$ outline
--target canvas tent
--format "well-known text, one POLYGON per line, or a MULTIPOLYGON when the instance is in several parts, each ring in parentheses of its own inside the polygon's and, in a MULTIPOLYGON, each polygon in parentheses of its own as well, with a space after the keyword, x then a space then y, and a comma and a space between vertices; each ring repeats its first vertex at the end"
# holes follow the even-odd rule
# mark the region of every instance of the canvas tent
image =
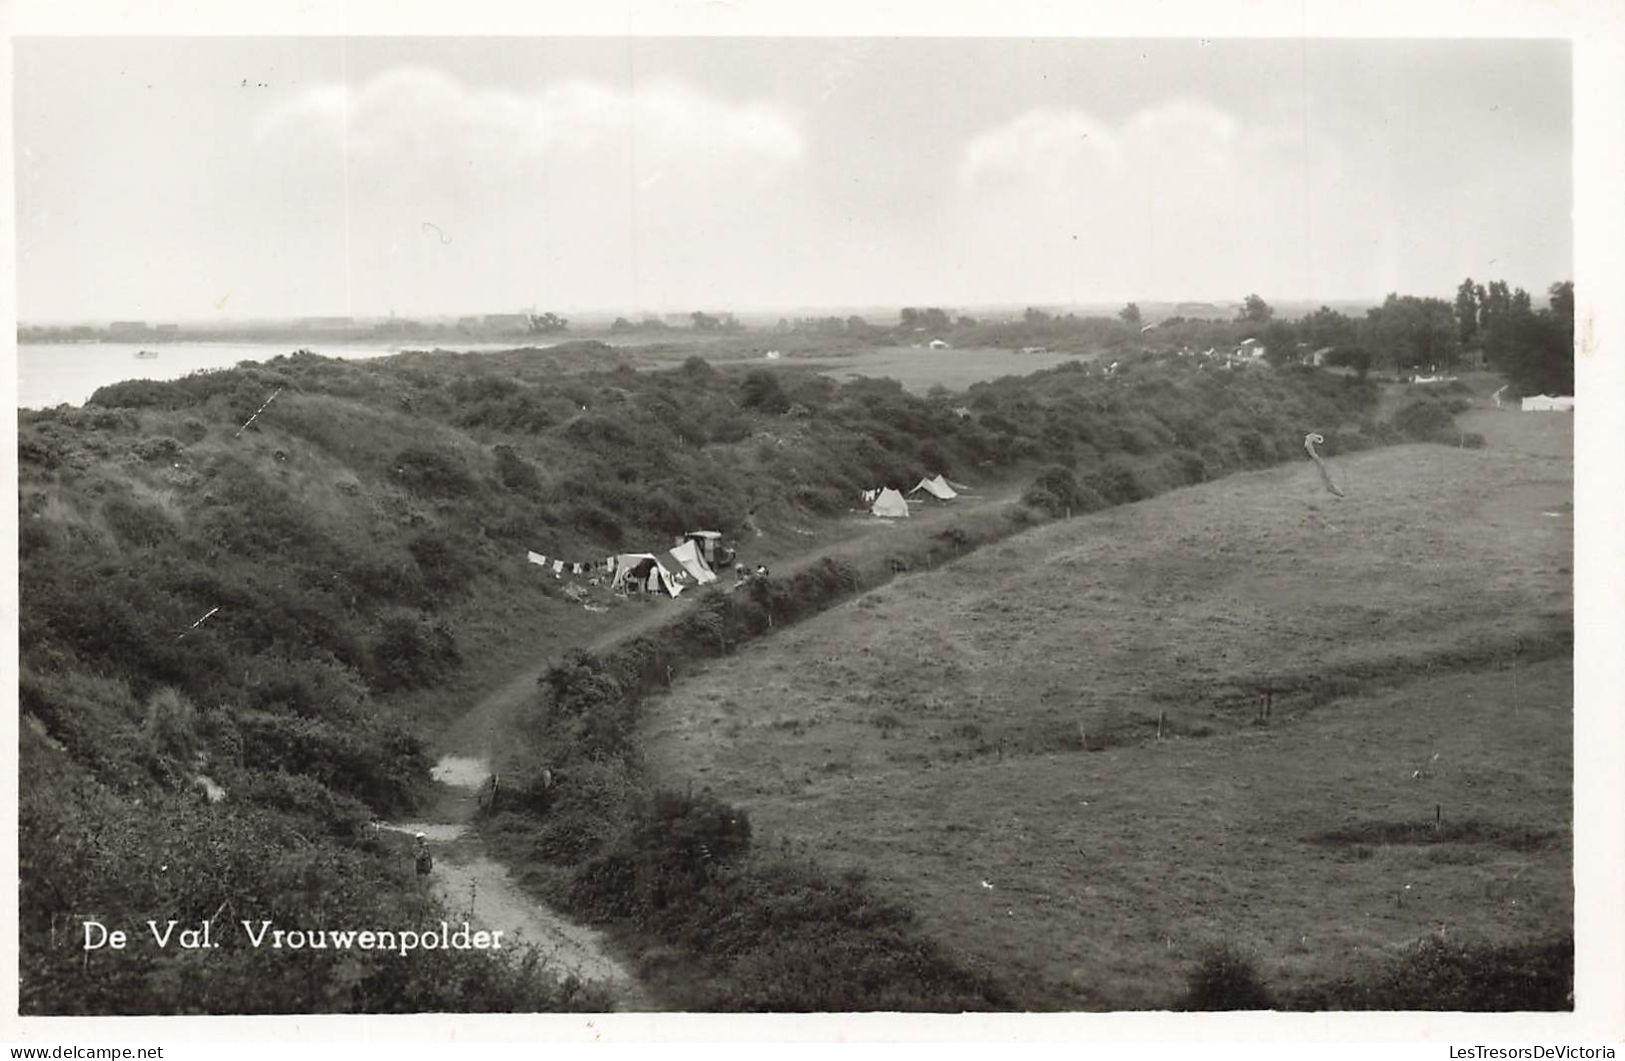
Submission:
POLYGON ((910 491, 910 495, 922 491, 922 490, 941 500, 949 500, 958 496, 957 492, 953 489, 940 474, 932 479, 922 479, 920 483, 910 491))
POLYGON ((1522 411, 1574 411, 1574 396, 1561 396, 1555 397, 1542 394, 1523 398, 1521 405, 1522 411))
POLYGON ((874 501, 870 509, 873 515, 885 518, 906 518, 910 515, 906 499, 896 490, 888 487, 882 489, 874 501))
POLYGON ((687 574, 701 585, 716 581, 716 576, 701 553, 698 544, 693 540, 687 540, 682 544, 670 550, 670 554, 687 574))
POLYGON ((635 590, 647 592, 663 592, 674 598, 682 591, 653 554, 620 554, 615 557, 615 567, 610 584, 612 590, 635 590))

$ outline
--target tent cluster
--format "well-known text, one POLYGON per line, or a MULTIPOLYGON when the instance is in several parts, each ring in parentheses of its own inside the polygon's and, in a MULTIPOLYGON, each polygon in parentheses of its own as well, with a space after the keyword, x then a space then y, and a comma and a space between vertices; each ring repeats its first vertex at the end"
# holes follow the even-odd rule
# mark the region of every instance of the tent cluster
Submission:
MULTIPOLYGON (((863 491, 863 500, 873 515, 882 518, 906 518, 910 515, 907 498, 896 489, 886 487, 863 491)), ((960 491, 966 489, 962 485, 952 483, 940 475, 922 480, 909 492, 910 497, 922 491, 940 500, 947 501, 958 497, 960 491)))
POLYGON ((677 569, 675 573, 669 571, 654 553, 627 553, 610 556, 598 561, 568 562, 531 551, 526 554, 530 562, 551 570, 557 579, 566 573, 574 575, 590 575, 592 584, 606 580, 611 591, 661 593, 676 598, 685 587, 683 583, 690 579, 701 586, 717 580, 711 565, 718 556, 720 533, 715 531, 693 531, 686 534, 679 544, 668 551, 677 569))

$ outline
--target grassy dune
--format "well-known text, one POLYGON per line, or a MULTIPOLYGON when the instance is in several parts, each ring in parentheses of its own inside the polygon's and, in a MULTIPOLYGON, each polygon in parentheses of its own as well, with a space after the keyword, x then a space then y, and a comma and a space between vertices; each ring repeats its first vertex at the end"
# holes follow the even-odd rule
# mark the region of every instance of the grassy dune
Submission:
POLYGON ((1335 459, 1347 499, 1326 494, 1309 463, 1239 476, 1036 530, 932 573, 913 575, 746 649, 647 703, 642 741, 654 771, 671 785, 691 780, 748 809, 761 842, 790 841, 832 867, 863 867, 879 890, 912 906, 937 938, 1019 985, 1027 1005, 1093 1008, 1154 1007, 1176 1003, 1189 967, 1213 943, 1238 945, 1279 993, 1378 966, 1421 937, 1511 944, 1563 933, 1571 923, 1570 420, 1508 413, 1471 413, 1462 425, 1488 437, 1484 450, 1410 445, 1335 459))

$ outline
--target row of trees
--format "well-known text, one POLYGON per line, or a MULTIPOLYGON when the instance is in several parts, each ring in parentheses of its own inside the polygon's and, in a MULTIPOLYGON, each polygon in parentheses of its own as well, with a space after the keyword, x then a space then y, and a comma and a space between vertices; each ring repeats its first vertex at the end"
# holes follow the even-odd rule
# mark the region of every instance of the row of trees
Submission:
MULTIPOLYGON (((731 333, 743 331, 745 326, 730 313, 713 314, 701 311, 695 311, 688 314, 689 328, 694 331, 718 333, 731 333)), ((661 318, 647 317, 636 323, 621 315, 610 324, 609 332, 616 334, 633 332, 668 331, 676 330, 674 326, 661 318)))
POLYGON ((1382 303, 1358 319, 1324 306, 1299 320, 1279 320, 1263 300, 1251 295, 1238 319, 1260 324, 1257 335, 1275 363, 1294 360, 1307 351, 1333 348, 1333 362, 1364 369, 1376 363, 1399 373, 1414 371, 1451 371, 1481 355, 1484 364, 1501 372, 1523 393, 1572 393, 1574 370, 1572 345, 1574 304, 1572 281, 1557 282, 1548 288, 1548 305, 1537 311, 1528 292, 1499 281, 1479 285, 1469 278, 1460 285, 1454 303, 1443 299, 1390 293, 1382 303))

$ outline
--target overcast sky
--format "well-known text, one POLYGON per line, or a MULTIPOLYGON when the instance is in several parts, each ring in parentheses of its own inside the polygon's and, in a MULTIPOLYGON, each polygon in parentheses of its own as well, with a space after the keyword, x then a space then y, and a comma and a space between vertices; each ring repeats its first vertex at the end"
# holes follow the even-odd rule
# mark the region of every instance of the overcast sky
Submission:
POLYGON ((321 314, 446 313, 932 304, 956 306, 1196 299, 1378 299, 1390 291, 1448 296, 1461 277, 1502 278, 1537 293, 1572 273, 1570 57, 1566 42, 613 39, 196 39, 17 40, 16 116, 19 319, 198 320, 321 314))

